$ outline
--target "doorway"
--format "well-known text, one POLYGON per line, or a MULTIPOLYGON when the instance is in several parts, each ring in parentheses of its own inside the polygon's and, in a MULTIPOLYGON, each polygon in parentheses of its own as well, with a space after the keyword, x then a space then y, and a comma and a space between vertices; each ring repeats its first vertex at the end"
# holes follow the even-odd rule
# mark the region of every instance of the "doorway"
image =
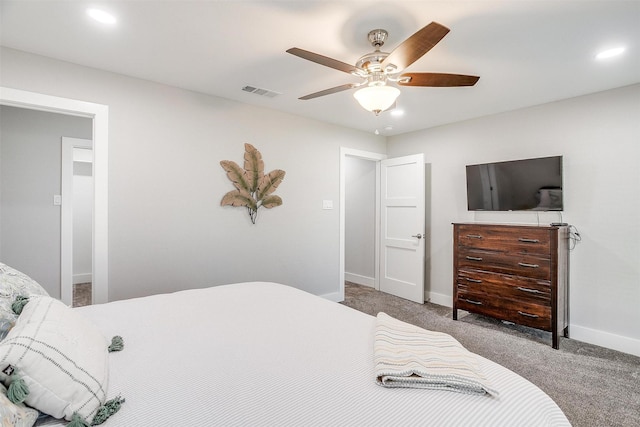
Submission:
POLYGON ((92 264, 91 250, 92 246, 93 190, 93 145, 91 140, 75 138, 62 137, 62 154, 61 193, 62 197, 61 222, 61 300, 66 301, 72 300, 72 306, 82 306, 91 304, 93 295, 92 264))
POLYGON ((379 166, 377 161, 351 156, 345 156, 345 281, 374 288, 377 288, 377 251, 376 238, 378 215, 377 208, 377 183, 379 179, 379 166))
MULTIPOLYGON (((378 224, 379 214, 378 186, 379 180, 379 162, 387 157, 383 154, 363 151, 341 147, 340 152, 340 258, 339 263, 340 267, 339 300, 344 300, 345 273, 346 259, 346 211, 347 169, 348 159, 356 159, 364 162, 364 166, 368 163, 375 165, 375 185, 374 192, 373 216, 375 224, 378 224)), ((367 277, 368 284, 379 290, 378 275, 379 268, 378 261, 378 254, 379 242, 378 227, 375 226, 373 240, 373 277, 367 277)))
MULTIPOLYGON (((92 238, 93 243, 92 254, 93 293, 92 298, 94 303, 108 302, 108 157, 108 107, 104 105, 47 95, 4 87, 0 87, 0 104, 24 109, 45 111, 74 116, 87 117, 92 119, 92 133, 94 145, 93 152, 93 188, 94 192, 93 205, 92 238)), ((62 301, 71 305, 71 301, 62 301)))
POLYGON ((425 171, 424 156, 420 154, 391 159, 382 154, 341 148, 340 177, 340 292, 343 299, 345 279, 421 303, 425 301, 425 251, 427 246, 425 216, 425 171), (356 200, 347 200, 347 196, 353 197, 352 190, 360 184, 347 183, 352 174, 346 167, 354 165, 363 172, 356 173, 358 180, 367 175, 364 191, 374 192, 375 202, 372 207, 371 199, 356 194, 356 200), (370 235, 360 230, 346 230, 349 225, 357 222, 358 218, 350 218, 346 211, 354 207, 364 222, 357 227, 365 225, 370 235), (359 274, 346 270, 347 265, 351 270, 355 266, 370 274, 359 274), (348 241, 348 236, 359 235, 357 243, 348 241), (366 258, 364 264, 361 259, 351 260, 362 255, 366 258), (371 252, 371 233, 374 237, 373 250, 371 252), (375 164, 375 178, 371 178, 373 166, 375 164), (369 265, 373 251, 373 269, 369 265), (370 209, 374 211, 372 221, 370 209), (356 252, 361 247, 361 253, 356 252))

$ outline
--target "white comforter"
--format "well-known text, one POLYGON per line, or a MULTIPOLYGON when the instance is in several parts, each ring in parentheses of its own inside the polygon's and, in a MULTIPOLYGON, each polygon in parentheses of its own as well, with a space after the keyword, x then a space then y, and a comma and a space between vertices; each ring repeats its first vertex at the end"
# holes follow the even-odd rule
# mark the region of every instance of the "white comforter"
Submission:
POLYGON ((184 426, 485 426, 559 426, 570 425, 559 407, 540 389, 516 374, 481 357, 482 368, 500 394, 499 398, 433 390, 384 388, 376 384, 373 353, 375 318, 349 308, 283 285, 255 282, 194 290, 110 303, 77 309, 98 325, 106 336, 121 335, 125 342, 124 351, 110 354, 109 397, 121 394, 126 400, 121 409, 105 423, 105 427, 184 426))

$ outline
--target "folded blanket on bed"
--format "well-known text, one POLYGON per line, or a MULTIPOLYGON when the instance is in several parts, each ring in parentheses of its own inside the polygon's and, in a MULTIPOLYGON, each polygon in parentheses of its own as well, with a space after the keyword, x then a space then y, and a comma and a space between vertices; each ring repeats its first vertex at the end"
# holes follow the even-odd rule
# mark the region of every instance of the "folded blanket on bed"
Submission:
POLYGON ((403 387, 447 390, 472 394, 489 394, 497 397, 499 393, 492 387, 480 368, 477 355, 466 350, 459 342, 449 335, 444 333, 429 331, 401 321, 381 312, 377 317, 374 345, 374 356, 376 379, 377 383, 386 387, 403 387))

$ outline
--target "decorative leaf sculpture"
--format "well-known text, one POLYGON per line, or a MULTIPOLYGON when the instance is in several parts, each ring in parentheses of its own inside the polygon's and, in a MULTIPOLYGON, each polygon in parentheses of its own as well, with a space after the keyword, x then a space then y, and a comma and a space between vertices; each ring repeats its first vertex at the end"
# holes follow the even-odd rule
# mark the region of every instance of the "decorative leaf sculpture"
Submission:
POLYGON ((253 225, 255 224, 258 208, 263 207, 270 209, 283 204, 282 199, 278 196, 272 194, 283 180, 285 175, 285 171, 278 169, 272 171, 264 175, 264 164, 261 153, 251 144, 245 143, 244 170, 236 162, 225 160, 220 162, 223 169, 227 172, 227 176, 232 182, 236 189, 225 194, 221 202, 221 206, 246 207, 253 225))

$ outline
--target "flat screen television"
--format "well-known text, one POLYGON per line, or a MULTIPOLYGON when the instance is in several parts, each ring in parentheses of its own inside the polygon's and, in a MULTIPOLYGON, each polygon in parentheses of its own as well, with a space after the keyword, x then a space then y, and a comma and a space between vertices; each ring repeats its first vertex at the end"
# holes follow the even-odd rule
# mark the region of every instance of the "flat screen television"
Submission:
POLYGON ((547 157, 471 165, 466 166, 467 193, 468 211, 519 211, 524 210, 547 211, 563 211, 563 199, 562 186, 563 182, 562 161, 562 156, 547 157))

